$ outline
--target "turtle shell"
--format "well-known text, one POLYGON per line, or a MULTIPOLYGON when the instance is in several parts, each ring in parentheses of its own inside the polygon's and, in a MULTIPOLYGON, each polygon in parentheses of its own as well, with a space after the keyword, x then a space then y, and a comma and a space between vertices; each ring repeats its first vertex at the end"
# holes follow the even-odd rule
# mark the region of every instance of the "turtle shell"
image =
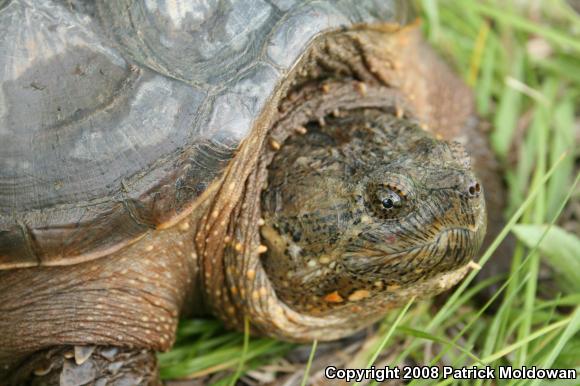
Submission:
POLYGON ((224 169, 242 140, 248 135, 307 46, 320 33, 361 23, 389 22, 406 23, 410 17, 406 1, 384 0, 301 1, 291 0, 237 0, 191 1, 182 0, 114 1, 52 1, 0 0, 0 269, 31 266, 72 264, 103 256, 133 242, 151 229, 168 227, 193 209, 196 200, 224 169))

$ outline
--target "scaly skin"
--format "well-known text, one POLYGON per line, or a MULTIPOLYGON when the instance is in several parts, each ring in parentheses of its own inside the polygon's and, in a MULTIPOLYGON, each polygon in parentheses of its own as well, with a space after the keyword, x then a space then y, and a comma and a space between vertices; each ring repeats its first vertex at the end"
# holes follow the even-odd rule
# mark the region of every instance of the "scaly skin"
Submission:
MULTIPOLYGON (((382 111, 354 110, 337 117, 326 118, 324 125, 310 124, 306 135, 289 138, 275 156, 269 167, 268 186, 262 195, 262 208, 265 221, 261 234, 269 250, 262 261, 279 297, 293 308, 309 314, 337 316, 340 309, 348 313, 352 304, 377 303, 385 299, 393 300, 400 288, 409 288, 441 273, 452 271, 463 266, 476 255, 485 232, 485 207, 480 185, 471 170, 469 159, 459 144, 435 140, 415 123, 402 117, 390 116, 382 111)), ((433 290, 426 294, 417 289, 416 297, 433 296, 433 290)))
MULTIPOLYGON (((178 317, 193 312, 212 312, 232 328, 240 328, 247 317, 254 333, 295 341, 338 339, 366 326, 412 297, 440 292, 456 284, 468 270, 467 262, 475 256, 483 227, 481 197, 467 197, 475 179, 457 145, 446 145, 437 138, 462 142, 471 153, 474 171, 485 190, 490 213, 497 215, 501 200, 499 180, 484 136, 474 123, 471 93, 421 41, 417 29, 385 25, 328 34, 316 40, 274 96, 222 176, 171 227, 152 231, 131 245, 104 258, 70 266, 17 269, 0 272, 0 379, 17 379, 13 384, 31 383, 45 368, 46 352, 65 354, 73 345, 96 345, 98 354, 112 347, 123 348, 126 368, 138 378, 155 379, 156 368, 148 364, 135 370, 128 363, 142 351, 162 351, 171 348, 178 317), (349 222, 360 220, 359 230, 371 241, 380 236, 387 241, 375 243, 376 249, 404 249, 415 235, 430 238, 428 271, 420 271, 422 264, 412 269, 373 263, 372 281, 365 280, 367 267, 355 263, 374 260, 367 252, 369 244, 348 237, 349 225, 340 230, 338 248, 332 253, 328 245, 303 244, 298 246, 309 253, 289 268, 302 281, 310 257, 321 259, 320 250, 342 266, 336 286, 329 270, 320 275, 326 279, 305 280, 312 292, 298 300, 297 292, 284 290, 280 268, 287 269, 286 250, 277 251, 268 229, 280 234, 283 223, 295 228, 298 223, 286 216, 293 210, 284 205, 282 218, 274 218, 270 203, 262 207, 261 198, 265 187, 285 186, 275 157, 280 150, 279 162, 292 158, 299 163, 296 151, 323 163, 324 156, 312 154, 303 142, 314 146, 314 126, 325 127, 331 131, 358 130, 368 124, 375 136, 401 135, 392 151, 417 148, 418 153, 404 155, 410 165, 434 165, 438 161, 421 155, 438 156, 451 174, 430 174, 407 168, 403 178, 384 179, 385 170, 369 170, 348 188, 359 189, 363 198, 357 210, 347 204, 349 222), (418 219, 413 232, 405 233, 404 221, 395 226, 383 227, 376 217, 366 224, 356 211, 366 210, 380 217, 392 217, 364 194, 377 198, 378 186, 386 181, 382 194, 421 198, 438 186, 448 192, 426 198, 431 206, 443 203, 445 196, 450 202, 439 218, 418 219), (433 236, 444 227, 467 228, 474 234, 459 241, 458 234, 448 233, 443 237, 433 236), (359 257, 347 264, 344 254, 351 245, 359 257), (302 127, 307 127, 312 132, 301 138, 302 127), (442 249, 450 247, 452 259, 442 249), (370 229, 372 223, 378 226, 378 233, 370 229), (431 257, 438 256, 444 263, 439 264, 431 257), (275 256, 281 265, 270 263, 275 256), (417 125, 431 134, 421 133, 417 125), (40 368, 30 365, 43 362, 40 368)), ((53 381, 65 373, 64 359, 55 357, 48 367, 53 381)), ((300 239, 315 238, 329 244, 329 240, 317 235, 312 223, 303 229, 300 239)), ((416 202, 417 212, 405 205, 404 213, 427 213, 424 203, 416 202)), ((95 380, 112 376, 101 369, 93 375, 95 380)), ((371 252, 380 264, 388 259, 376 250, 371 252)), ((348 161, 333 155, 327 159, 341 165, 348 161)), ((372 146, 385 150, 390 144, 382 140, 372 146)), ((313 202, 304 205, 320 215, 313 202)), ((319 224, 326 231, 333 229, 328 222, 319 224)), ((305 198, 309 190, 292 192, 305 198)), ((333 192, 322 185, 317 192, 333 192)))

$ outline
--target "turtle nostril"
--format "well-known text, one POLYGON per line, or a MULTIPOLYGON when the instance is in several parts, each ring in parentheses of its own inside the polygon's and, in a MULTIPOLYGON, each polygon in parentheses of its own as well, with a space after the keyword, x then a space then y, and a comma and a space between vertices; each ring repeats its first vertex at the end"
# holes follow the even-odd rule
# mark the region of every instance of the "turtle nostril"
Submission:
POLYGON ((475 182, 471 182, 468 186, 468 195, 471 197, 477 197, 480 195, 481 191, 481 187, 479 183, 474 181, 475 182))

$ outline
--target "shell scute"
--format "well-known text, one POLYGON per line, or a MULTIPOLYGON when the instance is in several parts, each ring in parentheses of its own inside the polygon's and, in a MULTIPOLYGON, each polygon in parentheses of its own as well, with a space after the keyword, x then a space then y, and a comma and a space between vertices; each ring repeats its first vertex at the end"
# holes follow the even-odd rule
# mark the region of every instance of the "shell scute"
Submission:
POLYGON ((401 18, 396 11, 404 1, 259 1, 239 0, 195 2, 181 0, 69 2, 11 0, 0 9, 0 131, 0 270, 28 266, 73 264, 106 255, 142 237, 147 231, 178 222, 198 198, 221 174, 239 146, 275 102, 281 83, 303 54, 310 39, 326 31, 355 24, 401 18))

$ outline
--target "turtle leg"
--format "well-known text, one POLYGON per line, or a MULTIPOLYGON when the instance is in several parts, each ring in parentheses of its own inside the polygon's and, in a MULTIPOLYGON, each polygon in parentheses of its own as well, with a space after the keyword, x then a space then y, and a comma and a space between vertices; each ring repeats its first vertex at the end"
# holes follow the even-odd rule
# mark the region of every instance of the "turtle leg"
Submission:
POLYGON ((101 384, 138 385, 158 384, 154 352, 169 350, 174 340, 178 318, 184 305, 189 303, 189 294, 196 283, 189 249, 194 247, 184 241, 189 235, 179 229, 171 229, 162 234, 148 235, 116 255, 72 265, 28 268, 0 271, 0 385, 12 377, 11 384, 21 385, 32 384, 92 385, 102 378, 101 384), (86 361, 78 366, 74 360, 85 351, 80 347, 96 347, 86 361), (61 382, 61 378, 82 376, 94 376, 94 382, 61 382), (117 347, 116 355, 110 355, 112 347, 117 347))
POLYGON ((22 365, 15 368, 8 378, 8 385, 52 386, 85 385, 103 386, 107 385, 156 386, 162 384, 159 378, 155 352, 148 350, 129 349, 116 347, 92 346, 60 346, 37 352, 28 357, 22 365))

